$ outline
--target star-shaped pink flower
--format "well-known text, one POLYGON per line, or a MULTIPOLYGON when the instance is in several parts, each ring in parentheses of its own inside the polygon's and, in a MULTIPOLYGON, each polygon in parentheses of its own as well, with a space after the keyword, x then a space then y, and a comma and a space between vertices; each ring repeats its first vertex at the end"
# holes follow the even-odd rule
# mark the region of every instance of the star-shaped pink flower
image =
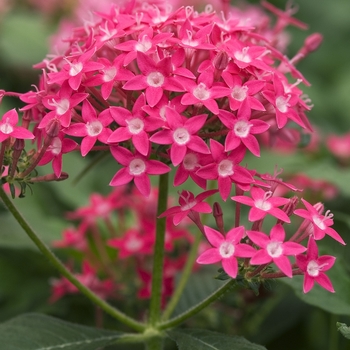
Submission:
POLYGON ((310 235, 307 250, 307 255, 298 255, 296 258, 297 265, 304 274, 304 278, 303 289, 304 293, 308 293, 313 287, 315 282, 330 292, 334 292, 334 289, 330 280, 328 276, 323 272, 330 269, 334 265, 336 258, 332 256, 325 255, 320 257, 318 254, 318 248, 314 238, 310 235))
POLYGON ((11 137, 13 137, 19 139, 32 139, 35 137, 34 136, 30 131, 23 127, 17 126, 18 120, 18 115, 16 110, 14 109, 13 109, 5 113, 0 121, 0 142, 2 142, 6 140, 11 137))
POLYGON ((223 268, 228 275, 233 278, 236 278, 238 271, 238 264, 237 257, 246 258, 252 257, 256 251, 254 248, 246 244, 240 243, 245 233, 245 230, 243 226, 236 227, 227 232, 226 237, 218 231, 207 226, 204 226, 205 235, 209 242, 213 247, 203 252, 196 260, 198 264, 213 264, 221 261, 223 268))
POLYGON ((295 256, 306 251, 306 247, 294 242, 284 242, 285 238, 285 232, 283 227, 281 224, 277 224, 272 228, 269 236, 262 232, 254 231, 247 231, 247 236, 251 239, 253 243, 262 248, 253 255, 250 261, 250 264, 255 265, 260 265, 274 262, 281 271, 288 277, 292 278, 292 266, 287 256, 295 256))
POLYGON ((315 207, 305 200, 301 199, 307 210, 303 209, 298 209, 294 211, 294 215, 295 214, 304 218, 310 220, 313 225, 314 231, 313 235, 315 240, 319 240, 323 238, 327 234, 334 239, 344 245, 346 244, 339 234, 331 227, 329 227, 333 225, 333 214, 328 211, 323 215, 318 212, 315 207))
POLYGON ((274 197, 271 191, 266 192, 260 188, 256 187, 252 187, 252 189, 250 190, 252 198, 245 196, 234 196, 230 198, 235 201, 252 207, 249 212, 248 220, 252 222, 260 220, 264 218, 268 214, 269 214, 285 222, 290 223, 290 220, 286 213, 277 207, 287 204, 290 200, 288 198, 278 197, 274 197))

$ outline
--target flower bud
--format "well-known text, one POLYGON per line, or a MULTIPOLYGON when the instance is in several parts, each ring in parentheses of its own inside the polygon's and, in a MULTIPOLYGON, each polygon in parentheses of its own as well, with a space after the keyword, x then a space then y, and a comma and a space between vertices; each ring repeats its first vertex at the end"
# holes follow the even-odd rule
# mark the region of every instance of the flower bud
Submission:
POLYGON ((57 137, 61 129, 61 124, 59 120, 55 118, 56 119, 52 119, 47 125, 45 129, 47 135, 51 138, 57 137))
POLYGON ((216 69, 221 71, 227 68, 227 66, 229 62, 229 57, 227 53, 223 51, 221 51, 214 57, 213 62, 213 64, 216 69))

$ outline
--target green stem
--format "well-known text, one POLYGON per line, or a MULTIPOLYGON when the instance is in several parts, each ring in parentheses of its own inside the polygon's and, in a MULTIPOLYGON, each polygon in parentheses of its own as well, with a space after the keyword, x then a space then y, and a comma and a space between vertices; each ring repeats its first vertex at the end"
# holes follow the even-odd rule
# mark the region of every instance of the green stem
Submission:
POLYGON ((65 278, 66 278, 82 293, 103 310, 126 325, 133 329, 141 332, 145 330, 146 328, 145 324, 141 323, 126 315, 106 302, 85 286, 78 281, 75 277, 54 254, 49 248, 37 235, 29 225, 8 197, 0 185, 0 197, 13 216, 29 237, 43 254, 65 278))
MULTIPOLYGON (((164 248, 165 239, 166 221, 166 217, 163 218, 158 218, 156 225, 156 239, 154 249, 153 267, 152 280, 152 287, 150 307, 150 313, 149 324, 155 327, 160 318, 163 277, 164 248)), ((159 179, 158 194, 158 200, 157 217, 166 210, 167 206, 168 192, 168 173, 160 175, 159 179)))
POLYGON ((195 240, 192 245, 188 255, 188 257, 179 281, 177 286, 164 312, 162 318, 164 322, 169 319, 180 299, 189 278, 190 278, 193 268, 193 266, 197 256, 199 245, 202 239, 202 233, 198 230, 196 233, 195 240))
POLYGON ((171 328, 176 326, 180 324, 189 318, 193 316, 221 297, 230 289, 235 285, 236 281, 235 280, 231 280, 227 282, 222 286, 205 299, 199 303, 183 313, 167 321, 162 322, 157 325, 157 330, 163 330, 171 328))

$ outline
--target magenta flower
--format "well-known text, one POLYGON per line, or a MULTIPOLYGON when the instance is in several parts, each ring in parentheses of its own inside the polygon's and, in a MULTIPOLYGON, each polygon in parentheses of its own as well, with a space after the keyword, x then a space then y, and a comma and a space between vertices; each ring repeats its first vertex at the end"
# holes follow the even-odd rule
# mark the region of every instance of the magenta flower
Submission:
POLYGON ((154 134, 150 139, 153 142, 159 144, 172 144, 170 151, 170 157, 173 164, 175 166, 179 165, 183 160, 188 149, 203 154, 210 154, 209 149, 204 140, 195 134, 202 128, 208 115, 200 115, 194 116, 188 119, 181 115, 171 108, 166 108, 166 117, 170 130, 162 130, 154 134))
POLYGON ((17 126, 18 120, 18 115, 16 110, 14 109, 13 109, 5 113, 0 121, 0 142, 2 142, 6 140, 11 137, 13 137, 19 139, 32 139, 35 137, 34 136, 30 131, 23 127, 17 126))
POLYGON ((247 186, 254 182, 254 180, 250 172, 246 169, 238 165, 244 156, 244 149, 228 154, 224 151, 224 147, 218 142, 212 139, 211 138, 210 144, 212 155, 214 161, 209 164, 202 166, 196 173, 198 176, 208 180, 218 180, 218 187, 222 199, 226 201, 231 191, 232 183, 238 184, 240 186, 247 186))
POLYGON ((290 200, 287 198, 277 197, 273 197, 273 193, 270 191, 266 192, 260 188, 256 187, 252 187, 251 192, 252 199, 246 196, 234 196, 230 198, 235 201, 252 207, 249 212, 248 220, 252 222, 260 220, 264 218, 268 214, 269 214, 285 222, 290 223, 290 220, 286 213, 277 207, 287 204, 290 200))
POLYGON ((216 85, 212 82, 214 78, 212 73, 208 72, 205 72, 200 74, 197 80, 197 83, 189 79, 185 86, 187 92, 182 96, 181 103, 184 105, 203 105, 207 108, 214 114, 218 114, 219 110, 218 105, 215 99, 223 97, 229 95, 230 91, 228 88, 220 85, 216 85))
POLYGON ((81 148, 81 153, 83 157, 87 155, 95 144, 97 140, 103 143, 106 143, 109 136, 111 135, 112 131, 107 127, 113 120, 108 110, 104 110, 98 117, 96 111, 88 100, 83 101, 82 114, 81 112, 84 123, 77 123, 73 124, 68 128, 63 131, 66 134, 71 136, 82 137, 81 148))
POLYGON ((213 247, 203 252, 196 260, 198 264, 213 264, 221 261, 224 270, 231 278, 236 278, 238 271, 238 264, 237 257, 246 258, 252 257, 256 251, 254 248, 249 245, 239 243, 245 234, 245 230, 243 226, 236 227, 227 232, 226 237, 218 231, 206 226, 204 226, 205 235, 209 242, 213 247))
POLYGON ((137 52, 137 63, 142 75, 137 75, 124 84, 123 89, 128 90, 145 90, 146 99, 148 104, 153 107, 159 102, 163 95, 164 90, 180 92, 185 90, 184 89, 181 84, 177 81, 175 77, 171 76, 172 72, 171 57, 166 57, 156 63, 148 56, 141 52, 137 52))
POLYGON ((154 160, 150 160, 138 152, 133 153, 125 148, 117 146, 111 146, 110 149, 113 156, 123 167, 115 174, 110 183, 111 186, 118 186, 126 184, 133 180, 139 191, 145 196, 149 196, 151 189, 150 181, 148 175, 160 175, 169 172, 171 168, 159 161, 154 160))
POLYGON ((315 282, 327 290, 331 292, 335 292, 331 282, 328 276, 323 272, 328 270, 332 267, 335 262, 336 258, 335 257, 326 255, 322 256, 318 256, 318 248, 314 238, 310 235, 307 250, 307 255, 298 255, 296 258, 297 265, 304 274, 304 278, 303 289, 304 293, 308 293, 313 287, 315 282))
POLYGON ((153 117, 146 117, 146 113, 141 109, 146 103, 144 94, 141 94, 134 104, 132 112, 122 107, 110 107, 110 113, 113 118, 120 126, 112 133, 108 139, 108 143, 119 143, 131 139, 133 144, 138 152, 145 156, 149 153, 149 144, 150 144, 148 132, 154 131, 165 123, 161 119, 153 117))
POLYGON ((201 193, 195 197, 192 192, 183 190, 179 197, 179 206, 175 206, 168 209, 159 216, 160 217, 173 216, 173 221, 174 225, 177 225, 192 211, 200 213, 211 213, 212 209, 210 205, 202 201, 217 192, 217 190, 209 190, 201 193))
POLYGON ((311 221, 314 229, 313 236, 315 240, 319 240, 323 238, 327 234, 334 239, 344 245, 346 244, 339 234, 331 227, 329 227, 333 225, 333 214, 328 211, 323 215, 318 212, 314 206, 313 206, 305 200, 301 199, 307 210, 303 209, 298 209, 294 211, 294 215, 295 214, 311 221))
POLYGON ((55 174, 59 179, 62 171, 62 158, 63 154, 68 153, 72 151, 76 148, 77 144, 76 142, 68 138, 64 138, 64 134, 60 133, 58 136, 53 138, 50 145, 44 155, 39 162, 38 165, 45 165, 52 161, 52 167, 55 174))
POLYGON ((292 266, 287 256, 291 255, 295 256, 306 251, 306 247, 294 242, 284 242, 285 238, 285 232, 283 227, 281 224, 277 224, 272 228, 269 236, 262 232, 254 231, 247 231, 247 235, 253 242, 253 243, 262 248, 253 255, 250 261, 250 264, 255 265, 260 265, 274 262, 281 271, 288 277, 292 278, 292 266))
POLYGON ((243 102, 238 110, 237 117, 233 114, 225 110, 219 110, 218 116, 222 123, 230 130, 226 137, 225 142, 225 151, 235 150, 241 143, 253 154, 258 157, 260 156, 260 147, 258 142, 254 134, 260 134, 268 130, 270 126, 269 124, 261 120, 255 119, 250 119, 251 114, 251 110, 247 102, 243 102))
POLYGON ((76 57, 66 58, 66 63, 63 67, 61 71, 48 74, 50 84, 57 83, 61 85, 67 80, 69 85, 73 90, 77 90, 81 84, 85 73, 90 72, 97 71, 104 68, 102 63, 95 62, 90 60, 96 51, 96 47, 82 54, 74 55, 76 57))

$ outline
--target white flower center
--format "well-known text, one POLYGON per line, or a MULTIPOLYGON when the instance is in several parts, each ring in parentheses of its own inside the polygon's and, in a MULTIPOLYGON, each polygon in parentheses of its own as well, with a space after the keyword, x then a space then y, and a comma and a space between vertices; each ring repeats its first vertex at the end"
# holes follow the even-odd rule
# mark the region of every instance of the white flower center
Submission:
POLYGON ((233 162, 227 159, 225 159, 221 161, 218 166, 218 172, 219 176, 223 177, 227 177, 232 175, 234 174, 233 167, 233 162))
POLYGON ((111 207, 108 203, 102 202, 97 205, 95 209, 97 214, 102 217, 106 217, 109 213, 111 209, 111 207))
POLYGON ((248 136, 249 135, 250 129, 252 126, 252 124, 250 124, 246 121, 244 120, 240 120, 236 122, 233 129, 234 132, 237 137, 244 138, 248 136))
POLYGON ((130 162, 129 167, 130 174, 137 176, 143 174, 146 170, 146 165, 144 161, 141 159, 137 158, 135 159, 134 159, 130 162))
POLYGON ((204 83, 200 83, 193 91, 193 95, 199 100, 206 100, 210 98, 210 92, 207 88, 207 87, 204 83))
POLYGON ((322 230, 326 229, 326 226, 320 216, 314 215, 312 218, 314 223, 322 230))
POLYGON ((185 205, 181 206, 181 211, 184 211, 192 209, 197 203, 196 201, 191 201, 193 202, 187 202, 185 205))
POLYGON ((198 159, 196 155, 192 153, 187 153, 189 154, 186 154, 183 161, 183 165, 185 169, 189 171, 193 171, 198 165, 198 159))
POLYGON ((237 51, 234 53, 234 57, 239 61, 247 63, 250 63, 252 60, 249 54, 248 53, 249 47, 245 47, 241 50, 243 51, 237 51))
POLYGON ((51 144, 48 149, 50 150, 52 154, 57 155, 59 155, 61 153, 62 147, 62 142, 60 138, 59 137, 56 137, 52 140, 51 144))
POLYGON ((55 107, 56 107, 56 111, 57 115, 61 116, 65 114, 68 110, 70 106, 69 99, 63 99, 58 102, 54 99, 53 98, 51 104, 49 101, 49 104, 55 107))
POLYGON ((267 211, 271 209, 272 207, 271 203, 270 203, 267 201, 263 199, 259 199, 257 200, 256 200, 254 204, 255 204, 255 207, 264 211, 267 211))
POLYGON ((291 96, 289 94, 288 97, 280 96, 277 98, 276 99, 275 104, 276 102, 276 107, 280 112, 285 113, 289 110, 288 109, 290 106, 288 102, 289 102, 291 96))
POLYGON ((79 74, 82 70, 83 68, 83 64, 82 62, 78 62, 74 64, 71 64, 70 66, 69 75, 71 76, 75 76, 79 74))
POLYGON ((117 73, 117 71, 116 67, 110 67, 103 70, 103 80, 104 82, 108 82, 112 81, 115 77, 117 73))
POLYGON ((2 132, 4 134, 8 134, 12 133, 14 129, 10 123, 9 122, 9 118, 7 118, 5 122, 6 123, 1 124, 0 127, 0 132, 2 132))
POLYGON ((147 35, 144 35, 140 41, 139 39, 139 41, 135 46, 136 51, 143 52, 143 53, 148 51, 152 46, 152 42, 149 39, 147 35))
POLYGON ((310 276, 315 277, 317 277, 319 275, 320 267, 316 261, 314 260, 312 260, 308 262, 307 267, 307 272, 310 276))
POLYGON ((151 72, 147 77, 147 83, 149 86, 156 87, 161 87, 164 83, 165 79, 163 74, 159 72, 151 72))
POLYGON ((95 121, 94 121, 86 123, 86 128, 88 135, 92 137, 97 136, 102 132, 103 128, 103 126, 101 122, 97 120, 95 121))
POLYGON ((190 135, 187 129, 183 128, 179 127, 181 128, 177 128, 173 133, 173 138, 175 142, 179 145, 184 145, 190 141, 190 135))
POLYGON ((139 250, 142 246, 142 241, 139 239, 135 237, 132 238, 128 239, 125 245, 125 246, 129 252, 130 251, 134 252, 139 250))
POLYGON ((283 252, 283 250, 282 243, 277 241, 271 241, 267 246, 266 248, 267 252, 272 258, 276 258, 281 256, 283 252))
POLYGON ((224 242, 220 245, 219 250, 219 252, 222 258, 229 258, 233 256, 235 251, 235 246, 230 242, 224 242))
POLYGON ((242 101, 246 99, 247 95, 248 87, 246 86, 236 86, 232 89, 231 96, 232 98, 236 100, 241 102, 242 101))
POLYGON ((134 135, 139 134, 142 130, 143 132, 144 126, 144 122, 139 118, 135 118, 128 121, 126 121, 128 125, 128 129, 130 133, 134 135))

